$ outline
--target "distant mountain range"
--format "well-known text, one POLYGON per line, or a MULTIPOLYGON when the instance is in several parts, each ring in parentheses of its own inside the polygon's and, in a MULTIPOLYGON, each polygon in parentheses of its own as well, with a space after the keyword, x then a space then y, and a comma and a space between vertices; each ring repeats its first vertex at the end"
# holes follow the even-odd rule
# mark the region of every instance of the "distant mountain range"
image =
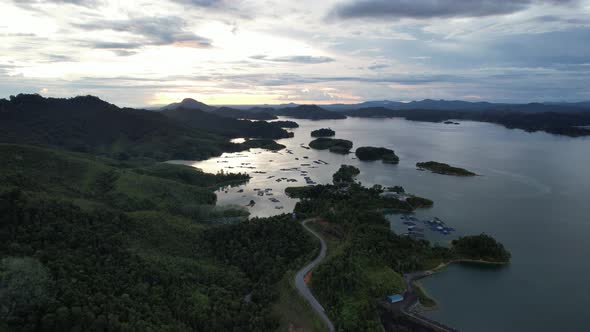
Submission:
POLYGON ((326 119, 345 119, 345 115, 330 111, 315 105, 302 105, 288 104, 290 107, 279 107, 251 106, 244 108, 223 106, 217 107, 210 106, 193 99, 188 98, 179 103, 175 103, 162 107, 159 111, 167 112, 180 109, 191 110, 197 110, 211 113, 219 116, 237 119, 264 120, 273 120, 278 115, 301 119, 311 119, 315 120, 326 119))
MULTIPOLYGON (((284 116, 299 119, 321 120, 326 119, 344 119, 348 117, 375 118, 402 118, 415 121, 442 122, 450 122, 450 120, 462 120, 486 122, 498 124, 508 128, 516 128, 532 132, 543 131, 550 133, 575 137, 590 135, 590 102, 554 102, 519 104, 480 102, 472 102, 457 100, 437 100, 427 99, 419 101, 406 102, 388 101, 369 101, 357 104, 299 105, 293 103, 276 105, 234 105, 230 107, 213 107, 191 99, 185 99, 180 103, 176 103, 166 106, 164 113, 169 113, 176 109, 186 110, 192 110, 207 111, 199 116, 200 120, 192 123, 200 123, 206 114, 216 114, 220 116, 238 119, 269 119, 275 116, 284 116)), ((270 130, 271 136, 278 134, 270 130)), ((234 128, 227 123, 226 128, 234 128)))
MULTIPOLYGON (((316 106, 318 111, 326 110, 340 112, 345 112, 367 108, 372 108, 379 107, 394 110, 411 110, 415 109, 426 110, 479 111, 495 110, 500 111, 531 112, 578 112, 582 110, 586 110, 590 111, 590 101, 576 102, 559 102, 525 103, 524 104, 512 103, 472 102, 458 100, 440 100, 427 99, 419 101, 403 102, 386 100, 378 101, 370 101, 354 104, 331 104, 316 106)), ((267 104, 263 105, 228 105, 226 106, 236 110, 255 112, 263 112, 279 115, 287 115, 282 113, 289 113, 292 115, 297 113, 297 107, 311 105, 301 105, 293 103, 272 105, 267 104), (293 109, 296 111, 281 112, 285 109, 293 109)), ((216 107, 204 104, 193 99, 188 98, 179 103, 174 103, 163 107, 162 109, 174 109, 180 107, 191 109, 199 109, 205 111, 215 111, 216 107)), ((300 111, 307 113, 306 109, 300 111)))

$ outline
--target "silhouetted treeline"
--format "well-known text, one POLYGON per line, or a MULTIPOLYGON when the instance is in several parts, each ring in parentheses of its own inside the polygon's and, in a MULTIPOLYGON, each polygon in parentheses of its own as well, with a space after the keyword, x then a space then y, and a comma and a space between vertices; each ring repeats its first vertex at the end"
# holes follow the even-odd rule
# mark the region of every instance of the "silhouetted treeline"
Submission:
POLYGON ((287 138, 292 136, 292 134, 277 126, 264 121, 257 121, 239 120, 231 118, 218 116, 214 114, 216 112, 207 112, 191 109, 179 108, 162 111, 160 113, 169 118, 185 124, 189 127, 206 131, 217 133, 221 135, 232 137, 241 137, 264 138, 272 139, 287 138))
POLYGON ((183 159, 205 159, 226 152, 240 151, 249 147, 228 142, 227 137, 250 137, 279 138, 290 137, 289 133, 275 125, 264 122, 255 122, 226 118, 195 110, 188 110, 188 119, 174 116, 174 112, 152 112, 118 107, 92 96, 78 97, 68 99, 46 98, 36 95, 11 96, 9 100, 0 99, 0 142, 6 143, 29 144, 61 147, 70 150, 103 155, 121 160, 146 158, 158 160, 183 159))
POLYGON ((322 120, 325 119, 344 119, 347 117, 340 113, 328 111, 316 105, 301 105, 299 106, 279 109, 275 109, 274 114, 279 115, 300 119, 322 120))
POLYGON ((271 114, 265 111, 246 111, 232 108, 228 107, 221 107, 213 111, 213 114, 221 116, 226 117, 237 119, 260 120, 273 120, 277 119, 277 116, 271 114))
POLYGON ((299 126, 296 122, 287 120, 283 121, 275 121, 269 122, 272 124, 278 126, 282 128, 298 128, 299 126))
POLYGON ((427 110, 423 109, 403 110, 395 110, 379 107, 374 108, 365 108, 346 112, 347 115, 354 117, 398 117, 414 121, 439 122, 450 120, 465 120, 487 122, 498 124, 510 129, 521 129, 529 132, 542 131, 554 134, 570 136, 574 137, 590 135, 590 129, 581 127, 590 125, 590 111, 580 111, 576 109, 572 112, 549 112, 535 113, 500 110, 472 111, 427 110))

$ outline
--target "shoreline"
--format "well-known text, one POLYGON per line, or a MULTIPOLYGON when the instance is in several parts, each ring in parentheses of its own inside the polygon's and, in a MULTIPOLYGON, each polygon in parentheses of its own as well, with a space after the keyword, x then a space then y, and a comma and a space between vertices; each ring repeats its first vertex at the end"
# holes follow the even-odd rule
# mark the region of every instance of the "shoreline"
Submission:
POLYGON ((470 259, 465 258, 461 259, 457 259, 446 262, 443 262, 438 265, 434 268, 426 271, 432 273, 436 273, 452 264, 458 264, 456 263, 463 264, 483 265, 502 266, 507 265, 509 264, 508 260, 507 262, 497 262, 479 259, 470 259))
POLYGON ((395 323, 397 315, 396 313, 400 313, 412 321, 410 324, 417 324, 431 332, 454 332, 460 330, 448 326, 442 323, 429 318, 423 314, 441 309, 437 301, 430 297, 425 288, 419 281, 436 273, 440 272, 446 267, 452 264, 457 263, 475 264, 500 266, 508 264, 510 262, 496 262, 477 259, 462 258, 439 263, 436 267, 426 270, 412 272, 404 274, 404 279, 406 283, 406 289, 404 293, 404 301, 394 304, 383 303, 387 313, 381 320, 384 325, 386 331, 396 331, 390 327, 398 325, 407 327, 406 323, 399 321, 395 323), (424 306, 422 302, 429 304, 424 306))
POLYGON ((426 297, 434 303, 432 306, 425 306, 418 301, 421 311, 433 311, 438 310, 440 306, 437 300, 431 297, 426 290, 426 287, 419 282, 419 280, 426 278, 436 273, 441 273, 444 269, 452 264, 470 264, 477 265, 500 266, 504 266, 509 264, 509 262, 496 262, 484 260, 470 259, 464 258, 466 259, 457 259, 446 262, 441 263, 432 269, 424 271, 422 275, 410 281, 415 288, 420 288, 424 296, 426 297))

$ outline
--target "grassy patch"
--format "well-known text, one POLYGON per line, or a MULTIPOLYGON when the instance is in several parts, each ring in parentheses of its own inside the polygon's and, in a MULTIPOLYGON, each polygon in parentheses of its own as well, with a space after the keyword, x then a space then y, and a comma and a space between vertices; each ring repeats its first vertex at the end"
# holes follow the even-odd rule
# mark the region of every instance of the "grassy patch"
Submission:
POLYGON ((405 283, 403 277, 392 269, 386 266, 374 266, 374 267, 367 269, 365 273, 368 281, 367 287, 369 288, 370 293, 375 295, 378 297, 391 294, 402 293, 405 289, 405 283))

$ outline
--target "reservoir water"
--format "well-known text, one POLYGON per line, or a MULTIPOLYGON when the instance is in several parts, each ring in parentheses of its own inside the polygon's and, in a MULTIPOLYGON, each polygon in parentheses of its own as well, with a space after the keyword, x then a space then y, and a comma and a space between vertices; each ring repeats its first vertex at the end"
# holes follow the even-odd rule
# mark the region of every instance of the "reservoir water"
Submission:
MULTIPOLYGON (((465 265, 452 265, 442 272, 421 281, 428 292, 439 304, 439 309, 425 315, 465 331, 587 331, 587 317, 590 313, 590 266, 587 262, 590 246, 590 139, 562 137, 543 133, 528 133, 485 123, 463 122, 459 125, 405 121, 400 119, 366 119, 351 118, 344 120, 329 120, 319 121, 297 120, 301 128, 294 129, 295 137, 278 141, 289 149, 275 153, 259 150, 227 155, 200 162, 184 162, 211 172, 220 171, 247 172, 253 176, 249 183, 238 187, 221 189, 217 192, 219 204, 236 204, 244 206, 252 200, 256 203, 250 210, 252 216, 267 216, 291 211, 296 202, 284 195, 284 187, 305 185, 305 176, 318 183, 330 183, 332 175, 342 163, 358 166, 362 173, 356 178, 366 185, 381 184, 386 186, 401 185, 409 192, 434 200, 435 207, 418 211, 417 217, 439 217, 457 230, 455 236, 485 232, 502 242, 513 253, 511 265, 501 268, 484 268, 465 265), (401 160, 399 165, 357 161, 352 154, 346 156, 304 148, 311 140, 310 131, 328 126, 336 131, 336 137, 353 141, 355 146, 381 146, 393 149, 401 160), (473 171, 482 176, 463 178, 417 171, 414 163, 429 160, 444 162, 473 171), (271 189, 260 195, 253 189, 271 189)), ((399 216, 391 215, 392 230, 400 232, 399 216)), ((453 236, 429 236, 432 241, 444 244, 453 236)))

